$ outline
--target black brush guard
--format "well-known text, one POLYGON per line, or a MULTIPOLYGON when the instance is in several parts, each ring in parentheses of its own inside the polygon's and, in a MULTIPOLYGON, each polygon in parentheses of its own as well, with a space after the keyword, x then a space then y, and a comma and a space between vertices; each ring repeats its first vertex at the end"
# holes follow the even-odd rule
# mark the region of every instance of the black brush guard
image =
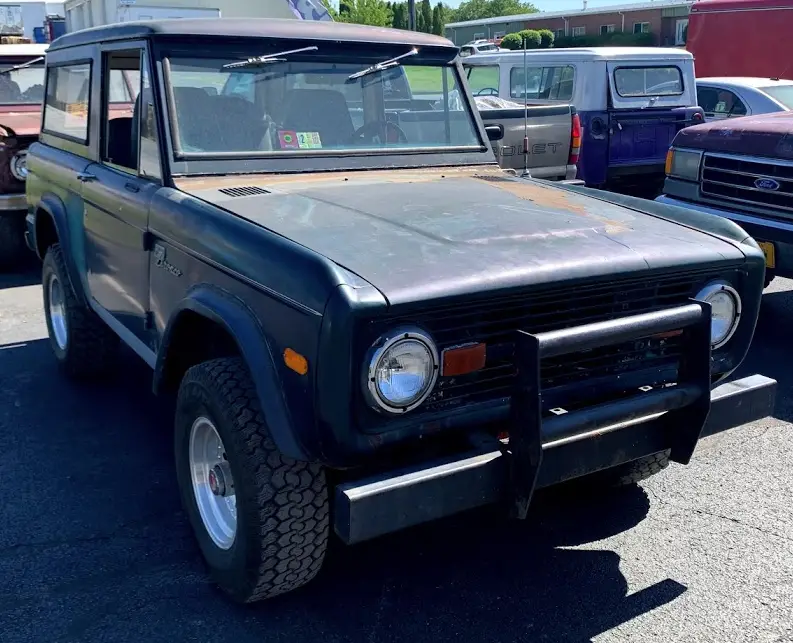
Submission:
POLYGON ((701 436, 721 431, 770 415, 774 406, 776 381, 756 375, 711 389, 711 305, 693 300, 688 304, 664 310, 533 335, 517 330, 515 356, 518 375, 512 403, 506 443, 485 436, 471 451, 339 485, 335 492, 334 528, 344 542, 353 543, 507 498, 514 517, 524 519, 535 490, 669 449, 673 461, 687 465, 701 436), (569 412, 557 408, 546 418, 542 417, 540 367, 541 360, 594 348, 627 342, 669 332, 682 332, 683 349, 676 385, 657 388, 643 387, 631 396, 569 412))

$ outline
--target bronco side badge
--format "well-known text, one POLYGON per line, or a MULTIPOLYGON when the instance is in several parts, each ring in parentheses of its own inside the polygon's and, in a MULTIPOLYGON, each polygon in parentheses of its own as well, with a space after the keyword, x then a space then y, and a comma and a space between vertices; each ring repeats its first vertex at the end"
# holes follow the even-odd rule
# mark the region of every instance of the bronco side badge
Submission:
POLYGON ((166 259, 166 251, 165 247, 159 244, 155 244, 154 249, 154 256, 156 260, 156 266, 163 268, 178 278, 182 275, 182 271, 168 262, 166 259))

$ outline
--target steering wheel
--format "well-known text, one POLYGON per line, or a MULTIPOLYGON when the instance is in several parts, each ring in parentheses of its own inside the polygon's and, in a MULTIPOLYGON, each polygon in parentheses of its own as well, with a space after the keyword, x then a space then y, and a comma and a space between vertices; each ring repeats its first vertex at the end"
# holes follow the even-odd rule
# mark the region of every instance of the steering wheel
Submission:
POLYGON ((379 137, 380 141, 384 143, 408 143, 407 137, 403 130, 397 125, 390 121, 372 121, 365 124, 355 131, 352 138, 354 142, 358 142, 373 143, 375 137, 379 137))
POLYGON ((475 96, 480 96, 484 95, 493 96, 498 96, 498 89, 490 87, 485 87, 476 92, 475 96), (489 92, 485 95, 484 92, 489 92))

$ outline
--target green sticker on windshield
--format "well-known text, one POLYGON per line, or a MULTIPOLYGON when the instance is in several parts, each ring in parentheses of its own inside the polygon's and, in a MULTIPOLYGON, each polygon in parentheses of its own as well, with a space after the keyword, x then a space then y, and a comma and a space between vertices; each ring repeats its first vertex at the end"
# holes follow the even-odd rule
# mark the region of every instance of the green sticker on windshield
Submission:
POLYGON ((298 148, 303 149, 318 149, 322 148, 320 136, 318 132, 296 132, 298 148))

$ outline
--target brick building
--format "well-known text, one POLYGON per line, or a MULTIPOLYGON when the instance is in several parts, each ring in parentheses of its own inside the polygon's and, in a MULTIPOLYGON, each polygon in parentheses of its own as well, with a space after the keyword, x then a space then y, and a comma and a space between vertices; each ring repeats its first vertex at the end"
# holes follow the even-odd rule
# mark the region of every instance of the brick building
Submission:
POLYGON ((585 36, 603 34, 610 32, 626 32, 631 33, 648 32, 654 35, 654 44, 661 46, 682 46, 685 42, 689 12, 694 0, 651 0, 639 3, 596 8, 587 8, 584 0, 582 9, 577 11, 547 12, 492 18, 447 24, 445 28, 446 36, 458 45, 478 39, 498 39, 509 33, 513 33, 525 29, 549 29, 559 36, 585 36))

